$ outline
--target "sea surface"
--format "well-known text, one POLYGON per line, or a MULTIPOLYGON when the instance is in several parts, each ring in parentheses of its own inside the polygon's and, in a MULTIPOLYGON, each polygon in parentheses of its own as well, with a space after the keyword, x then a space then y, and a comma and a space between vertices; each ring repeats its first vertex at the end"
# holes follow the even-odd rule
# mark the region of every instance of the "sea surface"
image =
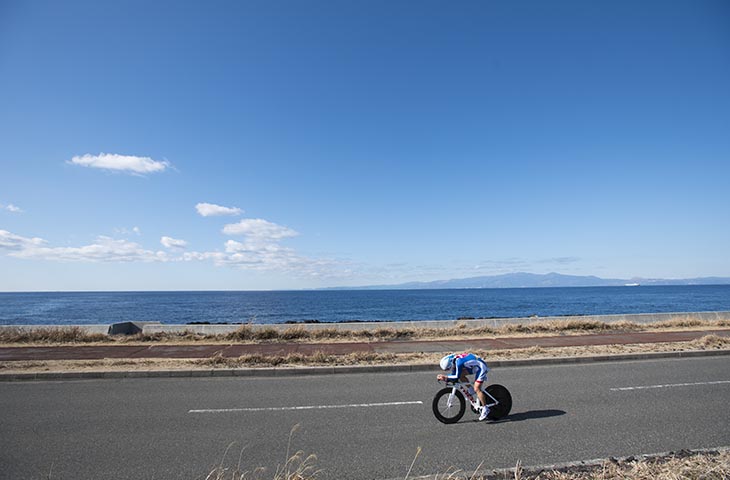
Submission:
POLYGON ((370 321, 446 320, 470 317, 479 318, 607 314, 713 311, 730 311, 730 285, 704 286, 659 286, 480 289, 407 290, 251 291, 102 292, 0 293, 0 325, 47 325, 106 324, 128 321, 157 321, 167 324, 184 324, 194 322, 225 323, 276 323, 316 321, 323 322, 370 321))

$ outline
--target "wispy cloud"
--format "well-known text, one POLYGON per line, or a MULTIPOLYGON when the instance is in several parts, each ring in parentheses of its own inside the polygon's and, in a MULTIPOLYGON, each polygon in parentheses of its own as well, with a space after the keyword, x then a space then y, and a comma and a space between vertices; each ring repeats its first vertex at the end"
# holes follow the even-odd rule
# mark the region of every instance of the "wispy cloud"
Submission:
POLYGON ((280 245, 279 240, 297 233, 292 230, 266 221, 253 223, 260 228, 242 229, 247 232, 242 241, 230 240, 225 242, 222 251, 209 251, 205 252, 183 251, 187 246, 187 241, 166 236, 161 237, 160 242, 169 251, 151 250, 129 240, 100 236, 91 244, 75 247, 51 247, 45 239, 20 236, 5 230, 0 230, 0 251, 5 251, 7 255, 18 258, 47 261, 109 263, 114 262, 174 262, 211 261, 215 266, 261 271, 281 272, 294 276, 312 278, 329 278, 347 276, 349 272, 347 263, 329 259, 311 258, 298 254, 294 249, 280 245))
POLYGON ((576 263, 581 261, 581 257, 569 256, 564 257, 556 257, 540 260, 539 259, 538 263, 549 263, 561 265, 566 265, 576 263))
POLYGON ((357 275, 376 283, 397 283, 416 280, 423 281, 484 275, 490 275, 520 271, 531 271, 540 266, 567 265, 582 262, 580 257, 553 257, 538 259, 511 258, 488 260, 476 264, 463 262, 458 266, 452 262, 447 265, 421 265, 400 262, 379 266, 357 263, 350 260, 311 257, 298 252, 293 248, 282 244, 285 240, 300 235, 294 229, 262 219, 244 219, 224 226, 223 234, 241 237, 226 240, 219 251, 188 251, 188 241, 163 235, 159 241, 166 250, 153 250, 128 240, 100 236, 91 244, 74 247, 54 247, 41 238, 22 236, 0 229, 0 251, 17 258, 67 262, 210 262, 215 266, 254 271, 282 273, 296 277, 327 279, 347 279, 357 275))
POLYGON ((141 230, 139 227, 135 226, 131 229, 128 229, 124 227, 120 228, 116 228, 114 229, 114 233, 120 235, 129 235, 133 234, 139 236, 141 235, 141 230))
POLYGON ((16 213, 23 213, 22 209, 12 204, 8 204, 6 205, 0 204, 0 210, 5 210, 9 212, 16 213))
POLYGON ((17 235, 5 230, 0 230, 0 250, 8 250, 12 252, 16 252, 39 247, 44 245, 46 243, 43 239, 35 237, 34 238, 30 238, 17 235))
POLYGON ((225 251, 211 257, 216 265, 233 267, 246 270, 271 271, 281 272, 300 277, 314 277, 325 278, 340 277, 347 272, 347 265, 342 262, 329 259, 311 258, 297 254, 295 250, 275 243, 268 243, 248 240, 243 242, 228 240, 225 244, 225 251))
POLYGON ((9 255, 18 258, 59 261, 79 262, 149 262, 170 261, 171 259, 165 252, 148 250, 136 243, 125 240, 119 240, 103 236, 98 237, 94 243, 78 247, 53 247, 47 246, 47 242, 39 238, 28 238, 16 235, 0 229, 0 248, 10 250, 9 255))
POLYGON ((530 268, 530 264, 535 263, 525 259, 513 257, 512 258, 487 260, 482 261, 474 266, 474 270, 478 270, 483 272, 496 273, 503 273, 507 271, 511 272, 520 269, 530 268))
POLYGON ((82 156, 75 156, 68 162, 74 165, 105 170, 130 173, 138 175, 161 172, 170 167, 170 163, 166 160, 160 161, 154 160, 149 157, 145 157, 126 155, 101 153, 97 155, 86 154, 82 156))
POLYGON ((172 249, 184 249, 187 247, 187 243, 185 240, 175 239, 168 236, 161 236, 160 242, 165 248, 172 249))
POLYGON ((505 259, 487 260, 481 262, 473 268, 480 270, 492 271, 496 273, 511 272, 518 270, 529 270, 540 267, 544 269, 546 265, 563 266, 580 262, 582 258, 573 256, 565 256, 563 257, 553 257, 537 259, 532 259, 518 258, 514 257, 505 259))
POLYGON ((263 219, 244 219, 236 223, 225 225, 222 232, 229 235, 238 235, 247 237, 252 240, 263 241, 277 241, 286 238, 298 236, 299 234, 294 230, 263 219))
POLYGON ((195 207, 199 215, 204 217, 213 216, 233 216, 242 214, 243 210, 239 208, 235 207, 227 207, 209 203, 198 203, 195 207))
POLYGON ((294 229, 262 219, 243 219, 236 223, 224 225, 223 234, 243 237, 243 241, 229 240, 225 242, 225 252, 213 260, 218 265, 234 266, 238 268, 245 269, 279 271, 302 276, 331 276, 339 267, 339 263, 330 260, 309 258, 298 254, 295 250, 280 244, 282 240, 300 235, 294 229))
POLYGON ((303 265, 307 263, 306 259, 296 254, 293 249, 282 246, 276 243, 267 243, 247 241, 245 242, 239 242, 232 240, 228 240, 225 244, 225 257, 219 258, 218 263, 244 268, 287 271, 303 265))

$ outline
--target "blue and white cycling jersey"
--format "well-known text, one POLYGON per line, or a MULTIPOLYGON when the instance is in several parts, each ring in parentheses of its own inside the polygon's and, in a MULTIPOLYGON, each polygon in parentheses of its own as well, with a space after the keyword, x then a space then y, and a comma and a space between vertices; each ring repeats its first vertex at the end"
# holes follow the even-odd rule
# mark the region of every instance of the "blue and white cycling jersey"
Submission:
POLYGON ((455 355, 454 360, 454 366, 452 372, 452 374, 447 376, 447 380, 455 381, 460 378, 464 370, 465 370, 467 374, 475 374, 474 382, 484 382, 486 379, 486 375, 489 370, 488 366, 483 360, 472 353, 463 353, 455 355))

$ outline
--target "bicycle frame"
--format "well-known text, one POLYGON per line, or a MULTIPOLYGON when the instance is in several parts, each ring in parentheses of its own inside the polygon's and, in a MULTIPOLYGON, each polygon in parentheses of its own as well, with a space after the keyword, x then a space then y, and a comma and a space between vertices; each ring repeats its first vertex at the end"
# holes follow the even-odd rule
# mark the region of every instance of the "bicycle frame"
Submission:
MULTIPOLYGON (((461 392, 466 399, 470 402, 473 410, 477 411, 482 406, 477 395, 473 395, 469 393, 469 387, 472 387, 472 384, 468 382, 458 382, 446 382, 448 386, 449 383, 453 384, 453 389, 448 401, 448 405, 450 408, 457 390, 461 392)), ((487 403, 486 406, 490 408, 500 403, 482 387, 482 391, 488 399, 491 399, 492 403, 487 403)))

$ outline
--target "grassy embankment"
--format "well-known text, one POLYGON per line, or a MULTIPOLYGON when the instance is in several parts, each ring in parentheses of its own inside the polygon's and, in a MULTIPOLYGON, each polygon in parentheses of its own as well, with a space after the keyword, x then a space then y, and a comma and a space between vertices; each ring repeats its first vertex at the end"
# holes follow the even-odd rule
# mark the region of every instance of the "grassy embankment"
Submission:
POLYGON ((706 321, 688 318, 645 324, 640 324, 626 321, 610 323, 592 320, 571 319, 567 320, 540 321, 521 324, 509 324, 498 327, 470 327, 455 320, 453 327, 441 328, 401 328, 392 326, 368 330, 329 327, 311 330, 296 325, 282 329, 270 327, 256 328, 248 324, 243 324, 236 330, 228 334, 206 335, 187 330, 183 332, 128 335, 87 334, 81 327, 19 329, 0 329, 0 345, 50 345, 95 343, 100 344, 137 344, 160 343, 189 344, 212 343, 254 343, 325 342, 330 341, 341 342, 427 340, 466 338, 497 338, 507 336, 567 335, 572 334, 666 331, 725 328, 730 327, 730 320, 706 321))
MULTIPOLYGON (((78 328, 19 330, 5 330, 0 332, 0 344, 5 346, 54 345, 210 344, 309 343, 350 342, 381 342, 409 340, 434 340, 496 338, 514 336, 572 335, 598 333, 645 332, 724 329, 730 326, 730 321, 702 321, 691 319, 645 324, 624 322, 612 323, 572 319, 563 321, 548 321, 525 324, 506 325, 498 328, 485 327, 473 328, 456 322, 453 328, 382 328, 370 331, 329 328, 312 331, 296 326, 280 330, 272 328, 256 329, 249 325, 243 325, 231 334, 206 336, 190 332, 167 334, 120 336, 90 335, 78 328)), ((369 352, 344 355, 331 355, 320 351, 307 355, 297 353, 285 355, 245 355, 233 358, 219 356, 201 359, 117 359, 62 361, 30 361, 0 362, 0 372, 84 370, 175 369, 194 369, 321 365, 352 365, 437 363, 442 353, 418 353, 398 354, 369 352)), ((730 349, 730 338, 707 334, 702 338, 687 342, 547 348, 542 347, 502 350, 475 351, 487 361, 544 357, 565 357, 633 353, 720 349, 730 349)))

